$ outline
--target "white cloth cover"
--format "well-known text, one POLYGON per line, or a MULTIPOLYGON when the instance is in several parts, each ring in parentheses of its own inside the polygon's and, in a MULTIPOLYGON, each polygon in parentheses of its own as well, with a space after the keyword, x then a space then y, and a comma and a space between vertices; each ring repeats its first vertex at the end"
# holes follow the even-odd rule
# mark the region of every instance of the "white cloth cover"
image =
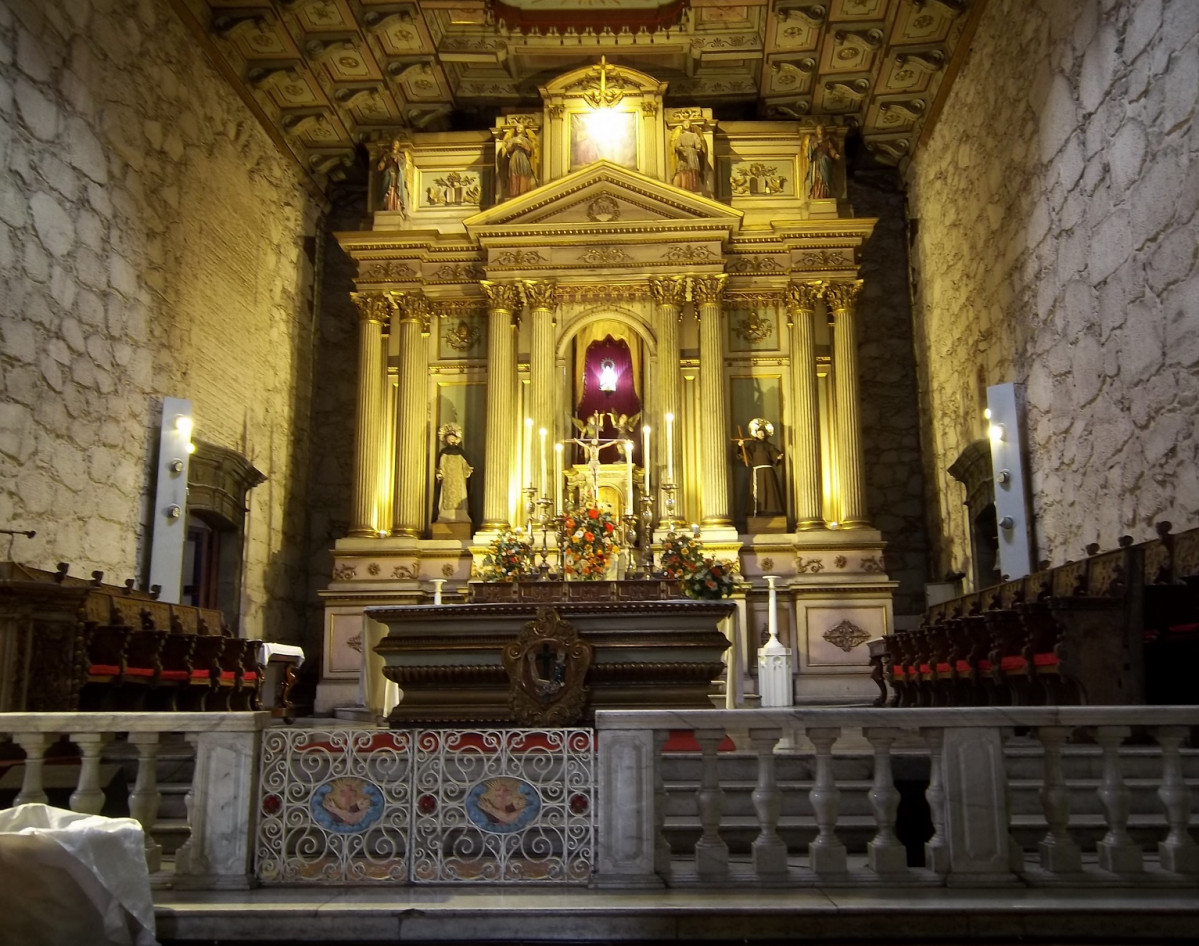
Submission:
POLYGON ((84 944, 118 944, 122 946, 156 946, 155 919, 145 855, 143 827, 134 819, 85 815, 40 804, 26 804, 0 812, 0 946, 80 946, 84 944))

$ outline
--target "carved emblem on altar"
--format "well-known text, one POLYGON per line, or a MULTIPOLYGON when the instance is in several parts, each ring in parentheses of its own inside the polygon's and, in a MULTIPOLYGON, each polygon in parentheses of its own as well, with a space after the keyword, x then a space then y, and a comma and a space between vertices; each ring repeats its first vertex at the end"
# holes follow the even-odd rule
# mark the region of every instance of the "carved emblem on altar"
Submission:
POLYGON ((502 661, 509 678, 509 708, 514 719, 522 726, 556 726, 573 724, 581 718, 587 692, 584 682, 593 656, 593 646, 581 639, 572 624, 562 621, 554 608, 540 608, 536 619, 524 625, 517 640, 503 648, 502 661))
POLYGON ((848 653, 871 637, 869 632, 847 620, 843 620, 824 634, 824 639, 848 653))

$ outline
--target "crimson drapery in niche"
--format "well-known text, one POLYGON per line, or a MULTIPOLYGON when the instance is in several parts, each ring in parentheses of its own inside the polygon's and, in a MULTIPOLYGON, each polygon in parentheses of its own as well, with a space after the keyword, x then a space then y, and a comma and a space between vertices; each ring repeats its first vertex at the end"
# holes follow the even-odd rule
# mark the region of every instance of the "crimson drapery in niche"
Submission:
MULTIPOLYGON (((599 437, 603 440, 627 436, 634 441, 634 463, 641 464, 639 435, 619 432, 607 414, 633 416, 641 411, 641 403, 637 394, 628 342, 610 335, 589 344, 584 356, 583 391, 576 409, 576 417, 586 422, 596 411, 601 414, 602 425, 599 437), (611 362, 616 374, 615 390, 609 393, 600 390, 600 368, 606 360, 611 362)), ((615 445, 600 450, 599 460, 603 463, 618 463, 624 459, 615 445)), ((576 462, 586 462, 587 458, 582 448, 576 447, 576 462)))

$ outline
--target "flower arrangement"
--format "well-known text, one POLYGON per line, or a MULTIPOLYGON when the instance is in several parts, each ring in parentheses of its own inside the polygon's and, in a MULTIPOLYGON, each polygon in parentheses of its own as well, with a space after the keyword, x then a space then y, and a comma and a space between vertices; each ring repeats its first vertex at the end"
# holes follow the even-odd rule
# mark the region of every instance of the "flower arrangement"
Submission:
POLYGON ((692 575, 704 565, 703 545, 699 538, 690 534, 670 532, 663 540, 660 563, 663 574, 670 579, 681 580, 692 575))
POLYGON ((491 542, 479 573, 481 580, 491 582, 512 582, 531 575, 534 569, 534 555, 532 547, 524 534, 519 532, 505 531, 491 542))
POLYGON ((575 512, 567 513, 563 521, 565 533, 564 545, 565 557, 563 570, 568 579, 583 580, 600 580, 605 577, 610 559, 617 549, 616 521, 608 511, 592 506, 575 512))
POLYGON ((720 561, 707 557, 698 569, 680 581, 686 596, 695 599, 719 599, 731 595, 734 589, 734 576, 737 567, 734 561, 720 561))

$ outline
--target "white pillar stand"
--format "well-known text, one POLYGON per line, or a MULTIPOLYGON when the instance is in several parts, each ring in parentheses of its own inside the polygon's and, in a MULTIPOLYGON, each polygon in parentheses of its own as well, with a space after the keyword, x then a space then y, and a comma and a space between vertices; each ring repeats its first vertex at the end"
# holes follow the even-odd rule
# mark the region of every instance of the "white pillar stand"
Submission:
POLYGON ((768 614, 769 641, 758 650, 760 704, 763 708, 792 707, 793 695, 791 673, 791 651, 783 646, 778 638, 777 605, 777 595, 775 585, 778 576, 768 575, 764 577, 768 584, 769 593, 768 614))
POLYGON ((434 586, 434 595, 433 604, 438 606, 442 605, 442 589, 447 579, 439 578, 441 579, 431 579, 432 583, 434 586))

